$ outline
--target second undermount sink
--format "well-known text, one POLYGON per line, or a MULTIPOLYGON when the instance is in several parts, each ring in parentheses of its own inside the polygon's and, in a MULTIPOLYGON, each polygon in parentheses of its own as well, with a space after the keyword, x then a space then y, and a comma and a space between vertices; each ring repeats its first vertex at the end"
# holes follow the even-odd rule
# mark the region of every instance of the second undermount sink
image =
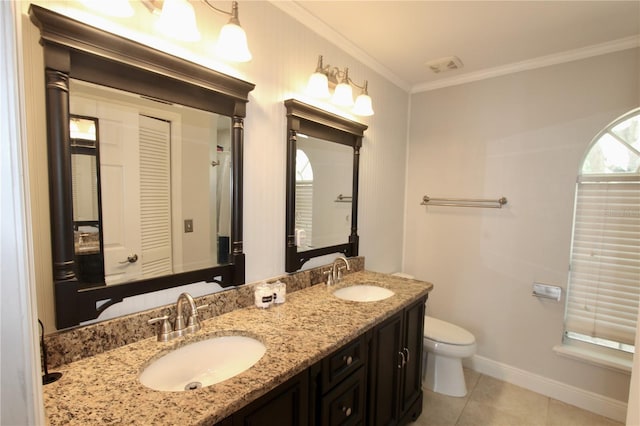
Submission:
POLYGON ((151 389, 163 391, 182 391, 193 390, 220 382, 235 376, 249 369, 265 354, 266 348, 263 343, 251 337, 238 335, 231 336, 219 336, 189 344, 174 350, 149 364, 142 372, 139 377, 140 382, 151 389))
POLYGON ((360 302, 372 302, 387 299, 395 294, 393 291, 376 285, 353 285, 338 289, 333 292, 333 295, 341 299, 346 300, 360 302))

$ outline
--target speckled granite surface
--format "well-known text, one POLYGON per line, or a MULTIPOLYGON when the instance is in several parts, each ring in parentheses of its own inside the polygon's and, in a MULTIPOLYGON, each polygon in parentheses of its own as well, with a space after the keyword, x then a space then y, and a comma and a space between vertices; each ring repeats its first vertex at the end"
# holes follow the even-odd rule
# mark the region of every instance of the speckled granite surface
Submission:
MULTIPOLYGON (((49 334, 45 337, 49 369, 88 357, 154 336, 157 327, 146 324, 149 319, 159 317, 165 314, 167 308, 173 309, 176 303, 94 324, 49 334)), ((203 296, 195 299, 197 305, 209 305, 204 309, 199 311, 199 317, 203 320, 254 305, 253 293, 256 282, 209 295, 203 296)), ((289 294, 322 282, 325 277, 323 272, 329 269, 329 265, 269 279, 266 282, 272 282, 279 279, 287 285, 287 293, 289 294)), ((364 257, 359 257, 349 258, 352 273, 364 270, 364 257)))
POLYGON ((166 343, 159 343, 152 337, 56 368, 64 374, 59 381, 44 387, 45 408, 51 425, 102 425, 107 424, 198 425, 211 424, 221 420, 305 369, 414 301, 426 295, 432 288, 432 284, 372 272, 363 271, 347 275, 342 282, 330 290, 322 283, 287 295, 287 303, 264 310, 252 306, 213 317, 203 322, 203 328, 195 334, 166 343), (159 392, 145 387, 136 378, 148 362, 179 346, 220 334, 242 334, 252 336, 262 341, 267 349, 266 353, 252 368, 226 381, 190 392, 159 392), (330 293, 337 288, 361 283, 370 283, 391 289, 396 295, 382 301, 362 303, 340 300, 330 293))

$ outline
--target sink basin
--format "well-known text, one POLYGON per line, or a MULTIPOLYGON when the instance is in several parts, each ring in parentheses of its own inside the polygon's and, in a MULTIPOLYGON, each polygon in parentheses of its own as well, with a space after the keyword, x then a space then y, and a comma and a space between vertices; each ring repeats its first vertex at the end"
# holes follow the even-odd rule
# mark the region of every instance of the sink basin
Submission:
POLYGON ((333 292, 333 295, 341 299, 345 300, 361 302, 370 302, 383 300, 392 296, 396 293, 386 288, 373 285, 352 285, 354 286, 343 287, 333 292))
POLYGON ((183 391, 196 389, 221 382, 245 371, 255 364, 266 353, 266 347, 259 341, 251 337, 235 335, 233 336, 220 336, 189 344, 172 351, 149 364, 142 372, 139 377, 140 382, 151 389, 163 391, 183 391))

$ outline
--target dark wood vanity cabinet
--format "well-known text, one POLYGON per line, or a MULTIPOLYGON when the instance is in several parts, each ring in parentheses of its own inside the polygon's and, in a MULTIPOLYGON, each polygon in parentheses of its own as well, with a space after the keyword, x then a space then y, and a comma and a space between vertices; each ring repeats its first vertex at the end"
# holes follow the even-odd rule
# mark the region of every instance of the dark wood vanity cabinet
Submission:
POLYGON ((369 370, 369 376, 368 425, 390 425, 405 424, 418 418, 422 411, 422 400, 421 377, 423 346, 424 305, 425 299, 421 299, 387 320, 374 329, 370 347, 369 370))
POLYGON ((379 425, 402 425, 416 420, 422 411, 421 369, 422 365, 424 309, 425 297, 404 309, 371 330, 360 336, 299 374, 218 424, 222 426, 263 426, 314 425, 318 426, 379 425))
POLYGON ((309 370, 307 369, 270 392, 222 421, 216 426, 305 426, 309 424, 309 370))

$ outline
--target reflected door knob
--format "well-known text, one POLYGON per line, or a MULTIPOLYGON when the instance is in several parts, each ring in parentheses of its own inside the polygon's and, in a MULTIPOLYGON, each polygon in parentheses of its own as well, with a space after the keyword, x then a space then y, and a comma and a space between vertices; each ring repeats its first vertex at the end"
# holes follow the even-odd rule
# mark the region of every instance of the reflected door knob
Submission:
POLYGON ((138 255, 134 253, 135 254, 130 254, 125 261, 118 262, 121 264, 133 263, 137 262, 138 258, 138 255))

